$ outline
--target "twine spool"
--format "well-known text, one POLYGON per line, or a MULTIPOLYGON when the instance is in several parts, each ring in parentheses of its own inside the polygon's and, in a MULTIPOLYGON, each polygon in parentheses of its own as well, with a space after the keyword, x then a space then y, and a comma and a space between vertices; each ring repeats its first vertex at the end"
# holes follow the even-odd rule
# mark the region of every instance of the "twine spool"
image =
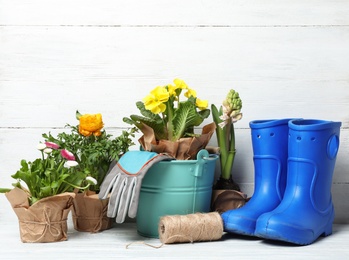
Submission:
POLYGON ((218 212, 212 212, 208 213, 197 213, 185 215, 176 215, 170 216, 170 215, 161 217, 159 223, 159 236, 160 240, 163 244, 180 243, 199 241, 211 241, 218 240, 222 237, 223 231, 223 224, 221 216, 218 212))

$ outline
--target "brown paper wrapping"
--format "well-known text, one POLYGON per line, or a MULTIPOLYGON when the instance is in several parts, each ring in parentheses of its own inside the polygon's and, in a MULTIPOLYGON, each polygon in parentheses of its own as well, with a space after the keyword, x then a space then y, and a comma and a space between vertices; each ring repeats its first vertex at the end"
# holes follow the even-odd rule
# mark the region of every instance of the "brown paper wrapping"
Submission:
POLYGON ((67 218, 75 196, 75 193, 65 193, 41 199, 29 207, 28 193, 23 190, 18 188, 14 188, 9 192, 5 194, 19 220, 19 225, 21 241, 25 243, 48 242, 55 242, 67 240, 67 218))
POLYGON ((247 195, 241 192, 234 190, 213 190, 212 195, 212 201, 211 210, 220 213, 222 213, 229 210, 234 209, 240 208, 245 205, 248 200, 247 195))
POLYGON ((144 150, 159 153, 166 153, 178 160, 187 160, 196 159, 196 156, 200 149, 204 149, 210 140, 216 128, 215 122, 213 122, 203 127, 201 135, 197 137, 180 138, 180 139, 176 141, 162 140, 156 140, 155 135, 153 129, 148 126, 144 124, 142 129, 143 135, 139 140, 141 145, 144 150))
POLYGON ((72 214, 73 218, 74 228, 78 231, 95 233, 111 228, 113 222, 111 218, 107 217, 107 212, 109 199, 100 200, 95 192, 91 191, 88 191, 83 193, 77 193, 74 201, 72 214))

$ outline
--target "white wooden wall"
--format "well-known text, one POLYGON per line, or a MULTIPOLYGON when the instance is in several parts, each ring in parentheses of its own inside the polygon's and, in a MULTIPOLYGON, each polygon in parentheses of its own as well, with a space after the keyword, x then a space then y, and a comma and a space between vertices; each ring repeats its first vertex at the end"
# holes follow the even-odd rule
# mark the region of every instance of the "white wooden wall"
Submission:
POLYGON ((37 157, 36 144, 42 140, 41 134, 49 131, 58 132, 66 123, 75 124, 75 109, 83 113, 102 113, 107 131, 116 135, 126 127, 121 118, 137 112, 135 102, 142 99, 154 86, 168 84, 176 77, 184 79, 189 86, 197 90, 199 97, 219 105, 230 88, 237 90, 242 98, 244 118, 236 124, 236 131, 238 152, 234 169, 234 177, 246 193, 252 194, 254 181, 249 122, 255 119, 297 117, 342 121, 341 144, 333 180, 333 191, 337 223, 349 223, 349 171, 349 129, 349 0, 343 0, 216 0, 150 0, 146 1, 96 0, 0 0, 0 187, 9 186, 13 181, 10 175, 16 171, 22 158, 30 160, 37 157))

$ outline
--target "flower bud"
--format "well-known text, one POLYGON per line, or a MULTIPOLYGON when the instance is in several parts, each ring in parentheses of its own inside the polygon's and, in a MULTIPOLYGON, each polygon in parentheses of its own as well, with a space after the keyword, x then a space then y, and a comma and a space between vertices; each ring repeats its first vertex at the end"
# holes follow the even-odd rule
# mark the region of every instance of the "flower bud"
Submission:
POLYGON ((57 144, 53 142, 45 142, 46 147, 51 148, 56 150, 60 148, 61 147, 57 144))
POLYGON ((37 149, 41 151, 45 149, 46 147, 47 146, 43 143, 39 143, 37 146, 37 149))
POLYGON ((79 163, 73 160, 69 160, 65 162, 64 166, 65 168, 76 167, 78 164, 79 163))
POLYGON ((86 177, 86 181, 87 181, 92 185, 97 185, 97 180, 94 178, 90 176, 88 176, 86 177))
POLYGON ((232 111, 236 111, 239 114, 242 107, 242 102, 240 98, 239 93, 232 89, 228 92, 228 93, 225 100, 223 101, 223 105, 225 106, 228 113, 229 114, 231 114, 232 111))
POLYGON ((52 149, 50 148, 46 148, 42 151, 47 154, 48 154, 52 153, 52 149))
POLYGON ((69 151, 65 149, 61 150, 61 153, 62 157, 68 160, 74 161, 75 160, 75 156, 69 151))

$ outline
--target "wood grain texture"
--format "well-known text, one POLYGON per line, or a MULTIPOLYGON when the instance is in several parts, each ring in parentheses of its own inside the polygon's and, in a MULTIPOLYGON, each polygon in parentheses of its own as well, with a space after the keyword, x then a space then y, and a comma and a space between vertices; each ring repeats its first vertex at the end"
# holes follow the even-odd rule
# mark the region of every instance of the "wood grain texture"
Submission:
MULTIPOLYGON (((336 210, 336 223, 349 223, 348 204, 345 199, 349 194, 349 162, 346 158, 349 151, 349 15, 349 2, 345 0, 276 1, 272 0, 259 1, 229 0, 212 1, 204 0, 151 1, 89 0, 26 0, 20 1, 0 0, 0 186, 10 185, 12 181, 9 175, 16 171, 22 158, 31 159, 36 157, 35 147, 44 131, 63 131, 65 123, 76 124, 75 113, 77 109, 84 113, 102 113, 107 130, 117 134, 128 126, 121 121, 123 117, 137 112, 135 102, 142 99, 153 87, 170 83, 176 77, 184 79, 189 86, 197 90, 199 97, 219 106, 230 88, 236 89, 242 98, 244 118, 236 124, 237 147, 238 151, 234 167, 234 176, 246 193, 252 195, 254 177, 249 122, 256 119, 300 117, 342 121, 341 142, 332 187, 336 210)), ((212 146, 217 143, 213 137, 212 146)))
POLYGON ((103 259, 180 259, 212 259, 223 258, 233 254, 236 257, 242 259, 254 259, 257 255, 259 259, 295 259, 299 259, 313 257, 314 259, 325 260, 332 258, 337 259, 346 259, 348 252, 346 244, 349 238, 349 225, 335 225, 331 236, 325 238, 321 238, 315 243, 310 246, 301 247, 293 246, 288 244, 278 243, 252 238, 224 234, 220 241, 190 243, 163 245, 159 250, 140 243, 141 242, 147 243, 153 246, 161 246, 160 240, 147 238, 138 235, 135 223, 114 224, 113 228, 99 233, 94 234, 82 232, 78 232, 73 229, 71 217, 68 220, 68 240, 63 242, 49 243, 26 244, 20 242, 18 224, 16 217, 5 197, 1 195, 0 200, 1 209, 0 216, 1 243, 0 246, 2 258, 19 260, 38 259, 84 259, 93 257, 103 259), (129 245, 128 249, 125 248, 129 245))
POLYGON ((348 127, 347 101, 349 94, 346 65, 349 54, 349 28, 187 28, 148 28, 52 27, 20 27, 2 27, 2 46, 0 53, 2 103, 0 109, 2 115, 1 126, 60 126, 70 119, 76 109, 88 112, 99 109, 108 117, 115 117, 112 126, 122 125, 122 117, 136 111, 134 103, 144 97, 154 86, 171 83, 173 78, 180 77, 186 80, 189 85, 197 90, 200 97, 219 105, 229 89, 234 88, 239 91, 243 101, 244 120, 240 121, 237 127, 247 127, 250 120, 261 118, 304 117, 316 117, 343 121, 343 127, 348 127), (50 115, 43 120, 39 116, 42 112, 50 115), (61 109, 57 109, 57 104, 61 105, 61 109))
POLYGON ((52 0, 25 0, 19 1, 1 0, 0 5, 4 7, 0 9, 0 24, 11 25, 34 25, 38 26, 47 25, 69 26, 74 25, 89 26, 93 25, 114 26, 199 26, 253 26, 257 27, 270 26, 319 26, 348 25, 349 18, 347 14, 349 10, 348 4, 346 0, 331 1, 327 0, 312 0, 304 1, 300 0, 288 1, 266 0, 252 0, 248 1, 240 0, 221 0, 213 2, 209 0, 179 0, 163 1, 155 0, 143 1, 131 0, 127 1, 117 0, 77 0, 73 1, 65 0, 58 1, 52 0))

